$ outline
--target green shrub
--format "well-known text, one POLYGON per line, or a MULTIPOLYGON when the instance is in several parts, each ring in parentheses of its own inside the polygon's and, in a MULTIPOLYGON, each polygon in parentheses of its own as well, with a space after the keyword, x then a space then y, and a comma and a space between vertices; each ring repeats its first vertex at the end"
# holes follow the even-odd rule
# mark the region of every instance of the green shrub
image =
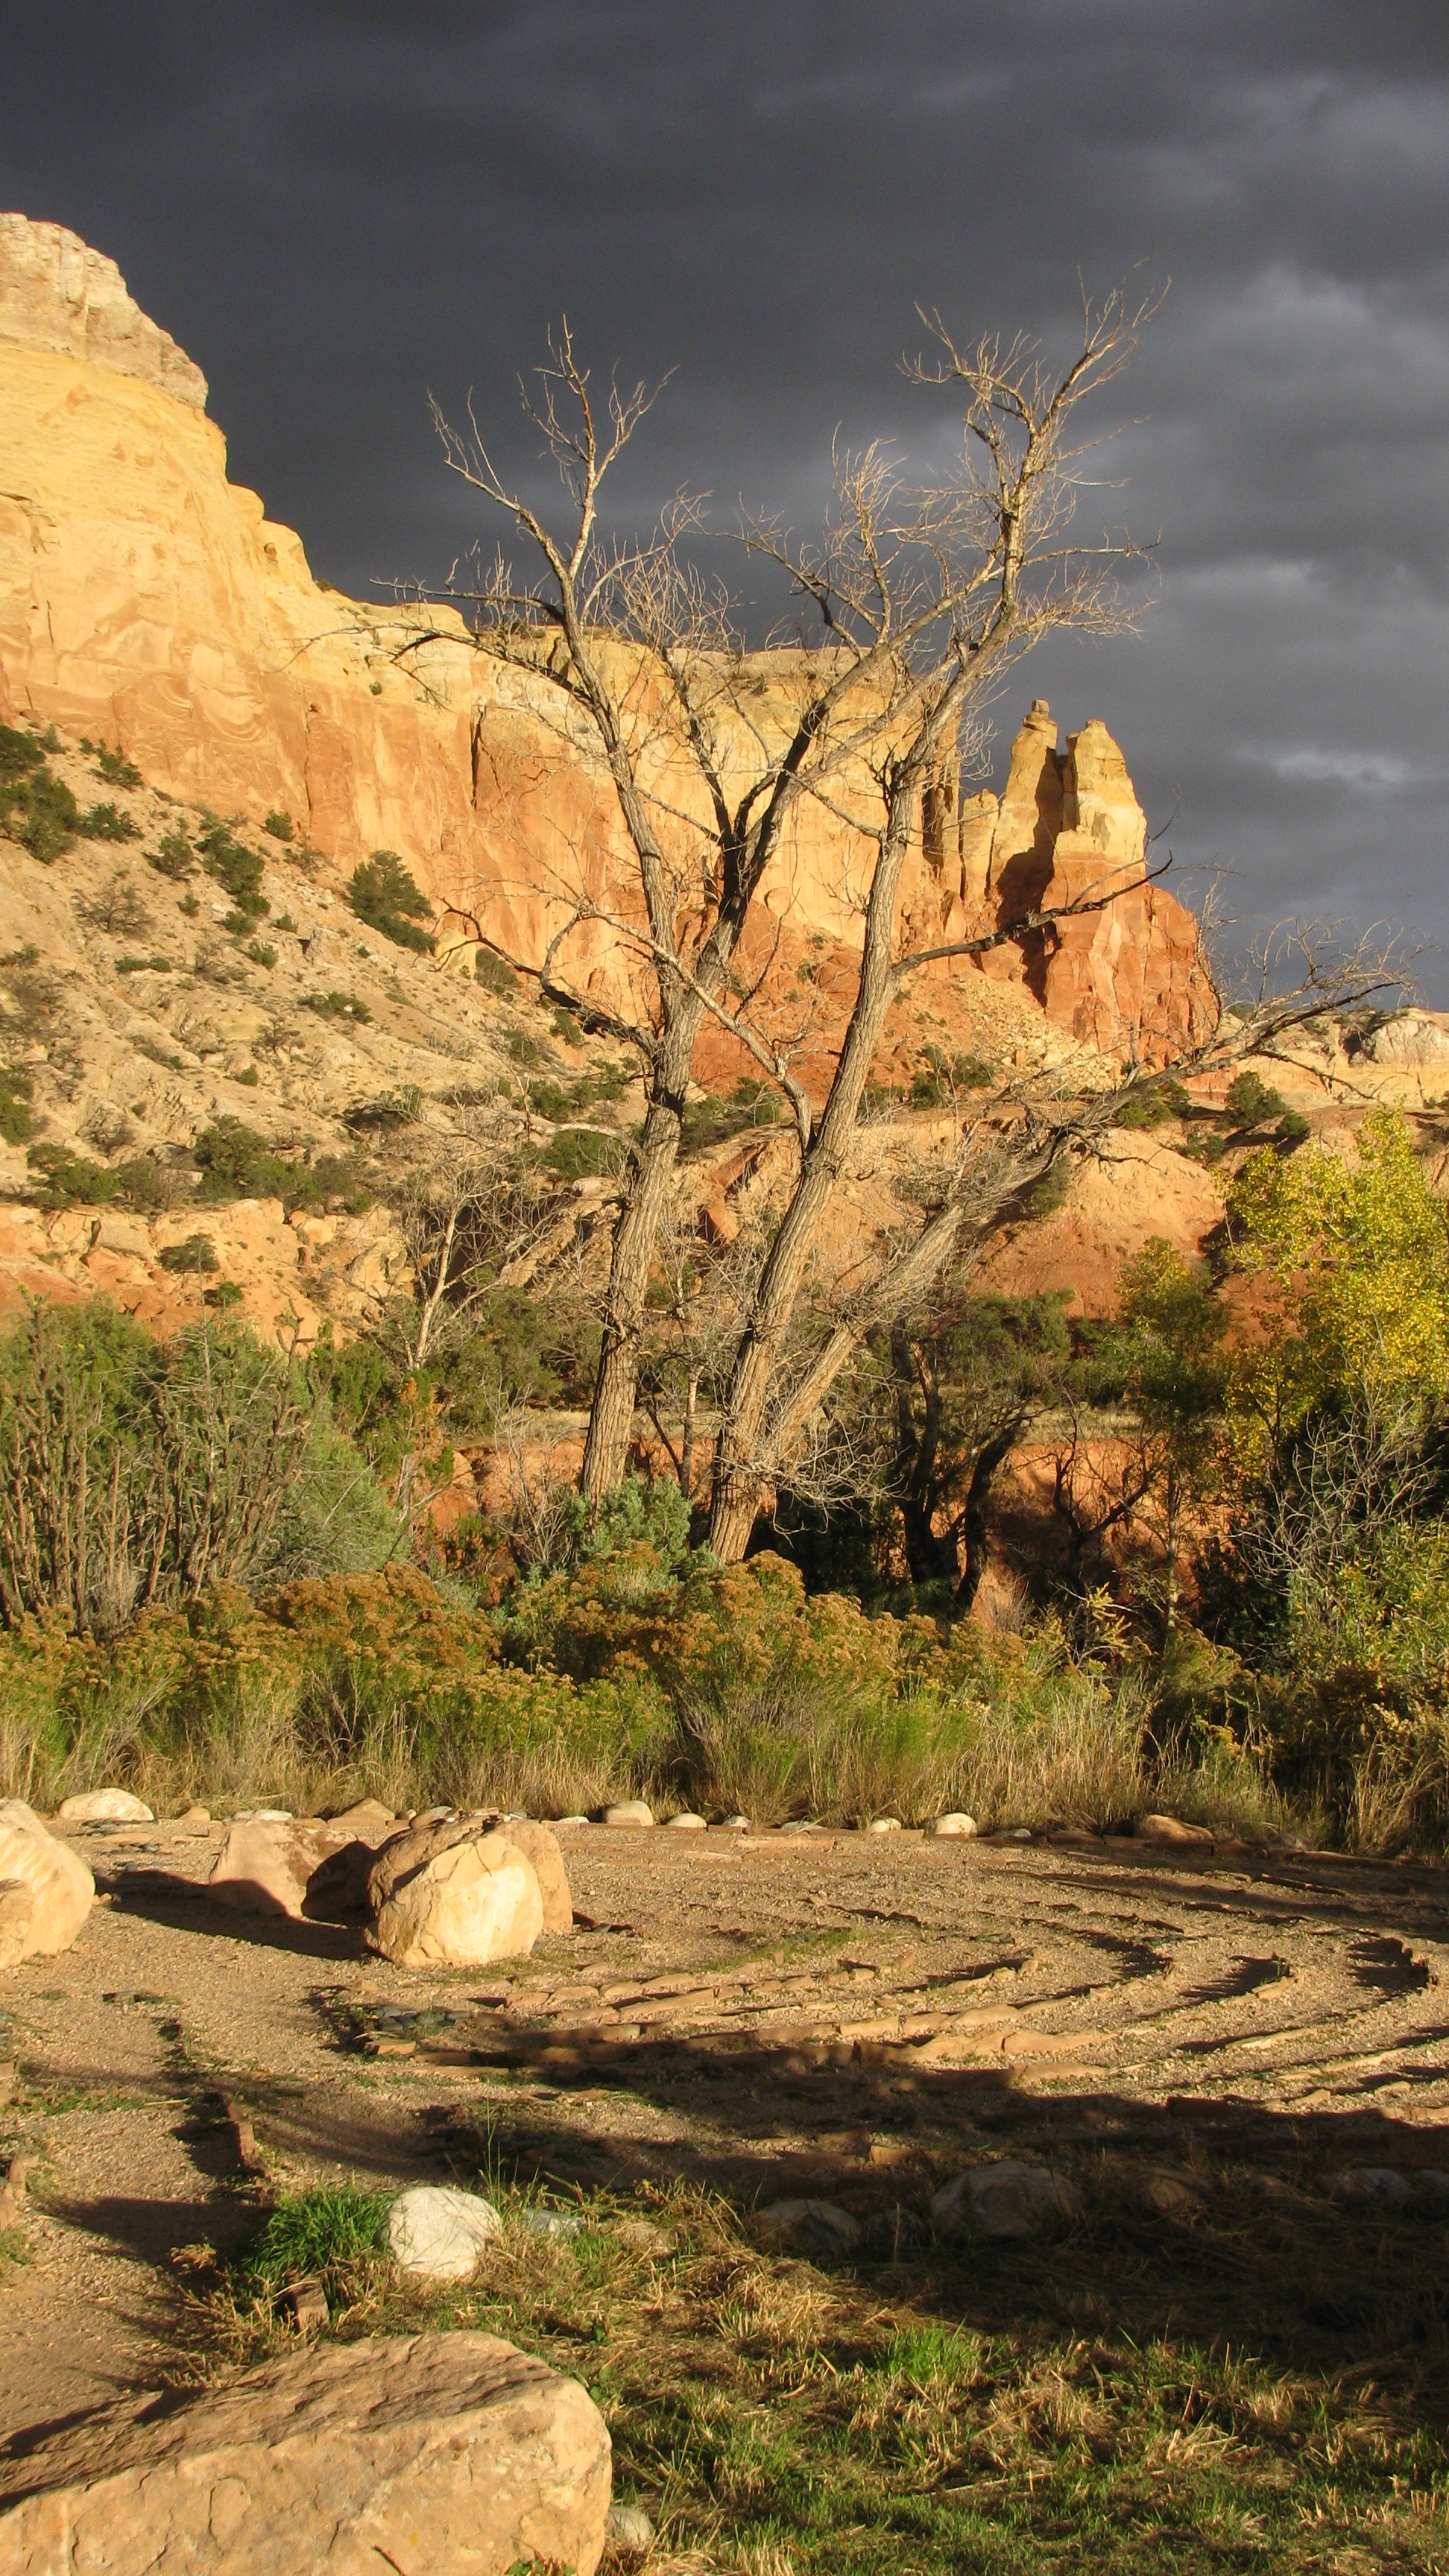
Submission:
POLYGON ((113 842, 128 841, 140 837, 140 826, 111 801, 90 806, 79 818, 78 829, 82 837, 113 842))
POLYGON ((220 1265, 213 1241, 204 1233, 196 1230, 180 1243, 163 1248, 158 1256, 161 1268, 170 1273, 216 1273, 220 1265))
POLYGON ((32 1132, 31 1107, 33 1096, 33 1079, 23 1070, 0 1066, 0 1139, 12 1146, 28 1142, 32 1132))
POLYGON ((69 1310, 40 1305, 0 1343, 0 1442, 17 1472, 0 1487, 0 1618, 11 1630, 28 1618, 62 1615, 79 1633, 103 1637, 119 1632, 143 1609, 180 1608, 219 1584, 265 1580, 384 1555, 397 1543, 397 1527, 362 1462, 336 1432, 317 1386, 238 1326, 200 1323, 160 1346, 128 1318, 100 1300, 69 1310))
POLYGON ((432 906, 397 853, 385 849, 374 851, 370 860, 356 867, 349 885, 348 899, 355 917, 394 943, 419 952, 432 952, 433 937, 419 926, 431 917, 432 906))
POLYGON ((202 1204, 236 1197, 255 1198, 282 1196, 295 1181, 298 1168, 279 1155, 261 1135, 230 1114, 222 1114, 196 1137, 191 1156, 204 1177, 200 1198, 202 1204))
POLYGON ((250 960, 265 970, 269 970, 275 965, 277 953, 273 946, 253 938, 248 942, 246 953, 250 960))
POLYGON ((229 827, 213 820, 198 837, 204 870, 228 895, 244 930, 270 910, 269 903, 262 894, 263 864, 260 856, 238 841, 229 827))
POLYGON ((781 1114, 779 1098, 762 1080, 744 1079, 737 1083, 727 1098, 709 1097, 686 1105, 681 1122, 681 1152, 692 1152, 715 1145, 751 1127, 775 1125, 781 1114))
POLYGON ((506 961, 484 948, 479 948, 476 953, 474 968, 474 982, 486 990, 501 996, 514 995, 519 989, 519 979, 506 961))
MULTIPOLYGON (((174 882, 183 882, 192 874, 197 863, 196 855, 184 831, 178 825, 164 835, 157 850, 149 855, 148 864, 165 878, 174 882)), ((197 909, 192 897, 192 909, 197 909)))
POLYGON ((118 747, 110 748, 103 741, 95 750, 96 767, 100 775, 107 783, 129 789, 138 788, 142 783, 141 771, 118 747))
POLYGON ((124 868, 115 869, 103 887, 77 896, 74 903, 77 916, 85 926, 102 930, 112 936, 136 936, 150 927, 150 917, 138 888, 124 868))
POLYGON ((372 1017, 369 1007, 358 998, 337 990, 332 990, 324 994, 312 994, 303 997, 302 1007, 328 1019, 349 1020, 359 1024, 368 1024, 372 1017))
POLYGON ((992 1067, 976 1055, 961 1052, 948 1059, 943 1050, 933 1044, 925 1048, 926 1066, 917 1070, 905 1096, 907 1105, 915 1109, 937 1108, 948 1105, 958 1092, 990 1088, 996 1079, 992 1067))
POLYGON ((173 962, 163 955, 157 953, 145 957, 135 956, 122 956, 116 960, 116 970, 118 974, 127 976, 143 972, 157 972, 168 973, 174 971, 173 962))
POLYGON ((566 1128, 556 1134, 537 1156, 539 1163, 566 1181, 612 1173, 619 1169, 623 1151, 618 1137, 594 1128, 566 1128))
POLYGON ((42 1203, 52 1205, 108 1205, 118 1194, 119 1184, 117 1174, 59 1144, 31 1145, 26 1159, 42 1203))
POLYGON ((1149 1130, 1169 1121, 1186 1117, 1191 1109, 1191 1099, 1181 1084, 1165 1077, 1130 1093, 1121 1103, 1115 1116, 1119 1127, 1130 1130, 1149 1130))
POLYGON ((293 840, 295 827, 289 814, 284 810, 273 810, 268 812, 264 819, 263 828, 269 835, 284 843, 289 843, 293 840))
POLYGON ((1286 1106, 1279 1091, 1265 1084, 1252 1070, 1243 1070, 1235 1076, 1226 1095, 1226 1109, 1239 1129, 1247 1130, 1284 1115, 1286 1106))
POLYGON ((0 825, 40 862, 48 864, 72 846, 80 824, 79 810, 71 790, 51 772, 40 744, 29 734, 0 723, 0 825))

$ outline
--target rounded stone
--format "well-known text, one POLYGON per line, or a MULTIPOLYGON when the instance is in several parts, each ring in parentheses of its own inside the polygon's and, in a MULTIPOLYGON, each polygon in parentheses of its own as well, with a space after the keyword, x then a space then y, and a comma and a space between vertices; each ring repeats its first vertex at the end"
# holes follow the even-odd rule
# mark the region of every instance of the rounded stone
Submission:
POLYGON ((65 1823, 108 1822, 155 1822, 153 1809, 138 1798, 122 1789, 112 1787, 74 1795, 63 1801, 57 1812, 58 1821, 65 1823))
POLYGON ((470 2277, 485 2246, 502 2232, 498 2212, 486 2199, 450 2186, 416 2186, 401 2193, 393 2204, 388 2217, 388 2247, 400 2268, 417 2277, 455 2281, 470 2277))
POLYGON ((615 2550, 632 2555, 642 2554, 651 2547, 655 2537, 655 2527, 647 2513, 637 2506, 615 2503, 610 2506, 606 2520, 606 2538, 615 2550))
POLYGON ((706 1830, 706 1819, 696 1813, 685 1812, 676 1815, 667 1820, 669 1829, 678 1830, 706 1830))
POLYGON ((873 1834, 885 1834, 902 1830, 901 1820, 893 1816, 885 1816, 872 1819, 866 1830, 873 1834))
POLYGON ((974 1838, 978 1832, 977 1822, 966 1812, 950 1812, 936 1818, 927 1830, 935 1837, 960 1838, 974 1838))
POLYGON ((642 1799, 609 1806, 603 1812, 602 1820, 605 1826, 626 1829, 653 1829, 656 1820, 650 1807, 642 1799))
POLYGON ((823 2253, 847 2256, 858 2249, 863 2231, 854 2216, 836 2204, 816 2198, 786 2198, 770 2205, 760 2212, 760 2224, 771 2238, 784 2243, 801 2242, 823 2253))

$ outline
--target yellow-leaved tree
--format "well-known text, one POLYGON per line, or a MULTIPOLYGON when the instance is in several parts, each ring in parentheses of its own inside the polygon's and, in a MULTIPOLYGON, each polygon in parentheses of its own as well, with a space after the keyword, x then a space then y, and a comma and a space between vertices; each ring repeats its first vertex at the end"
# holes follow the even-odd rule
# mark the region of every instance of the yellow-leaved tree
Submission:
POLYGON ((1282 1160, 1269 1149, 1250 1156, 1228 1199, 1238 1238, 1234 1265, 1253 1285, 1249 1315, 1233 1361, 1230 1401, 1236 1446, 1243 1465, 1263 1467, 1271 1451, 1299 1435, 1315 1414, 1368 1406, 1381 1412, 1429 1405, 1449 1391, 1449 1211, 1434 1193, 1405 1119, 1379 1112, 1364 1123, 1354 1164, 1315 1143, 1282 1160))

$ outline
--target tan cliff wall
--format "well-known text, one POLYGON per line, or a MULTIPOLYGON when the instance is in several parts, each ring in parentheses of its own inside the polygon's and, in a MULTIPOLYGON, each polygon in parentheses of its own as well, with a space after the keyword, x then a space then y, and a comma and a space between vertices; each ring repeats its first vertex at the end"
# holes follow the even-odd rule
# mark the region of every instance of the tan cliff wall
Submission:
MULTIPOLYGON (((0 715, 28 715, 120 744, 155 788, 256 821, 281 806, 341 875, 378 845, 399 850, 437 904, 479 907, 500 942, 534 955, 581 880, 606 907, 628 909, 630 874, 606 784, 545 716, 544 684, 477 654, 457 616, 427 614, 428 637, 399 660, 397 613, 349 601, 313 580, 299 537, 267 519, 258 496, 227 483, 224 437, 207 415, 201 372, 130 300, 115 265, 61 229, 0 216, 0 715)), ((913 944, 941 944, 1075 897, 1105 877, 1137 878, 1146 831, 1120 752, 1096 723, 1058 754, 1050 713, 1038 704, 1017 739, 1004 796, 961 797, 948 774, 929 795, 903 909, 913 944)), ((985 974, 1026 986, 1053 1022, 1094 1048, 1163 1061, 1199 1030, 1214 1008, 1190 916, 1158 887, 992 952, 985 974)), ((784 996, 808 959, 824 996, 817 1048, 824 1068, 858 933, 838 824, 809 808, 768 889, 757 942, 776 946, 775 985, 784 996)), ((956 959, 921 978, 941 1024, 969 1036, 981 969, 956 959)), ((616 937, 597 923, 575 935, 568 956, 575 981, 617 986, 622 970, 616 937)), ((782 720, 802 669, 799 655, 760 656, 762 702, 782 720)))

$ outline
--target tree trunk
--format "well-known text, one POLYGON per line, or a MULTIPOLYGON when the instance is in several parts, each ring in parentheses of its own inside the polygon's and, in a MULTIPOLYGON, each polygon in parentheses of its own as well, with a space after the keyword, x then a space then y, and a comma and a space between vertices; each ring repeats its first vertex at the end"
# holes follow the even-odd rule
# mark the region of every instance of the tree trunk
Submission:
POLYGON ((978 1592, 986 1561, 987 1512, 994 1476, 1016 1442, 1025 1416, 1019 1415, 989 1440, 975 1461, 960 1524, 963 1549, 963 1563, 954 1603, 963 1612, 970 1609, 978 1592))
POLYGON ((933 1525, 939 1502, 937 1471, 941 1433, 941 1403, 939 1383, 921 1366, 909 1333, 899 1321, 891 1327, 890 1344, 897 1399, 896 1492, 908 1569, 912 1583, 924 1584, 956 1571, 954 1541, 938 1535, 933 1525), (917 1426, 914 1395, 919 1387, 924 1419, 917 1426))
POLYGON ((718 1435, 709 1546, 722 1563, 738 1562, 744 1555, 769 1481, 771 1462, 764 1456, 766 1413, 778 1382, 785 1344, 810 1259, 834 1191, 849 1165, 861 1100, 895 989, 893 966, 894 916, 903 863, 918 807, 920 781, 935 755, 935 728, 926 728, 892 779, 885 827, 872 880, 856 1000, 825 1108, 803 1159, 792 1197, 763 1267, 736 1358, 718 1435))
POLYGON ((601 1352, 580 1477, 580 1491, 594 1502, 623 1484, 634 1427, 640 1350, 655 1247, 668 1202, 678 1153, 684 1088, 698 1022, 691 1013, 688 1028, 677 1023, 666 1043, 668 1057, 683 1054, 685 1072, 677 1086, 657 1077, 636 1154, 635 1180, 616 1225, 604 1314, 601 1352))

